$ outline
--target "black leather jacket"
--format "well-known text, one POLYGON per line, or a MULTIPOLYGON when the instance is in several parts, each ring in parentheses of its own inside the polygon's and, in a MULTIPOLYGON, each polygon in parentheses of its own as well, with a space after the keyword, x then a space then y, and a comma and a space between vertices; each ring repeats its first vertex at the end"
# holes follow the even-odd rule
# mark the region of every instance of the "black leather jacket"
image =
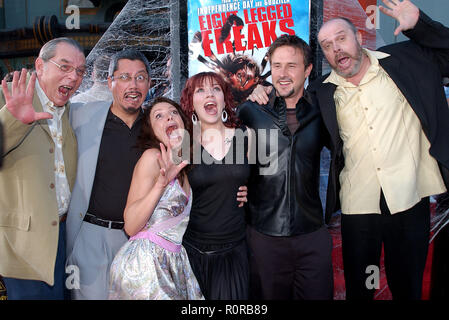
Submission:
POLYGON ((320 112, 313 96, 306 94, 297 102, 296 115, 300 125, 293 136, 286 123, 286 105, 284 99, 277 97, 272 93, 269 103, 264 106, 248 101, 238 107, 237 114, 244 124, 255 130, 256 134, 257 155, 257 162, 248 184, 248 202, 247 206, 248 222, 251 226, 261 233, 273 236, 291 236, 313 232, 324 225, 323 210, 319 194, 320 154, 325 142, 328 138, 322 123, 320 112), (270 165, 273 165, 277 154, 277 170, 272 174, 260 174, 260 169, 265 169, 269 166, 263 157, 258 156, 261 150, 264 156, 276 147, 273 143, 277 142, 278 150, 270 159, 270 165), (272 141, 262 135, 263 129, 274 129, 277 133, 277 139, 272 141))

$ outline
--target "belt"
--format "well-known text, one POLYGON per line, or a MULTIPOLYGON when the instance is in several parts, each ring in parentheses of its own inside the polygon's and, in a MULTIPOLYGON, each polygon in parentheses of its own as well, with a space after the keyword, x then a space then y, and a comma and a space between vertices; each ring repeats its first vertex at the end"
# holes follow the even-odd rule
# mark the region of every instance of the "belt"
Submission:
POLYGON ((183 240, 182 245, 183 243, 184 247, 191 248, 198 252, 199 253, 205 255, 209 255, 222 254, 232 250, 242 244, 243 244, 245 239, 235 242, 224 245, 220 248, 216 250, 211 250, 205 251, 201 250, 191 243, 190 243, 184 239, 183 240))
POLYGON ((60 216, 59 217, 59 223, 65 222, 67 218, 67 213, 64 214, 60 216))
POLYGON ((105 220, 88 213, 87 212, 83 220, 84 221, 100 226, 105 227, 111 229, 123 229, 124 225, 124 222, 116 221, 105 220))

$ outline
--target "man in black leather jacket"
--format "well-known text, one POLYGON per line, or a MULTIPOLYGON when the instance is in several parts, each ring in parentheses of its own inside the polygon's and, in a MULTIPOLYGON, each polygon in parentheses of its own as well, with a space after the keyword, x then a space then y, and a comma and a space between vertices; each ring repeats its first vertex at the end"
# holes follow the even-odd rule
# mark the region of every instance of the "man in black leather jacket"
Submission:
POLYGON ((310 47, 301 39, 293 35, 285 35, 278 38, 271 46, 268 52, 269 56, 274 89, 267 104, 261 106, 253 102, 247 101, 238 107, 238 115, 243 123, 256 131, 256 142, 258 155, 267 151, 278 150, 270 154, 268 164, 261 157, 257 158, 256 172, 252 173, 248 188, 248 214, 249 224, 247 236, 250 249, 250 261, 251 271, 250 294, 252 299, 333 299, 333 275, 331 254, 332 240, 324 222, 323 211, 319 195, 320 153, 327 138, 319 111, 313 97, 304 93, 304 84, 312 68, 312 55, 310 47), (267 167, 276 168, 270 171, 267 167))

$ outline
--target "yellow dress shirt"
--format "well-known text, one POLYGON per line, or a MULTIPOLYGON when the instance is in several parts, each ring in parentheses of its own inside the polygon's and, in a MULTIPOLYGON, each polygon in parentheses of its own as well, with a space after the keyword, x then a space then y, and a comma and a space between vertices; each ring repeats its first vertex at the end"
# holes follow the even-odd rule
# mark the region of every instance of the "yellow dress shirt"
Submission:
POLYGON ((339 132, 343 142, 343 152, 345 159, 345 165, 339 177, 341 186, 340 197, 342 214, 361 214, 380 213, 380 193, 382 188, 389 210, 392 214, 404 211, 412 207, 424 197, 445 192, 446 190, 436 161, 429 153, 430 144, 422 129, 420 121, 400 90, 379 64, 378 60, 390 56, 385 53, 363 49, 365 54, 369 57, 371 64, 365 75, 357 87, 333 71, 325 81, 338 85, 334 95, 339 132))

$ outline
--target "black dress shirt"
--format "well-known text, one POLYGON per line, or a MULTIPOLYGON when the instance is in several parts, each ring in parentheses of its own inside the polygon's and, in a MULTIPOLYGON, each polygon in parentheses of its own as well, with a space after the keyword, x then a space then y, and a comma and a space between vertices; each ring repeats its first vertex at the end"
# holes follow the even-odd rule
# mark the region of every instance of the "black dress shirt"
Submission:
POLYGON ((142 118, 140 113, 131 128, 109 110, 106 121, 99 150, 97 165, 89 204, 88 213, 92 214, 102 219, 116 221, 123 221, 123 216, 133 172, 135 166, 142 153, 136 146, 142 123, 142 118))

